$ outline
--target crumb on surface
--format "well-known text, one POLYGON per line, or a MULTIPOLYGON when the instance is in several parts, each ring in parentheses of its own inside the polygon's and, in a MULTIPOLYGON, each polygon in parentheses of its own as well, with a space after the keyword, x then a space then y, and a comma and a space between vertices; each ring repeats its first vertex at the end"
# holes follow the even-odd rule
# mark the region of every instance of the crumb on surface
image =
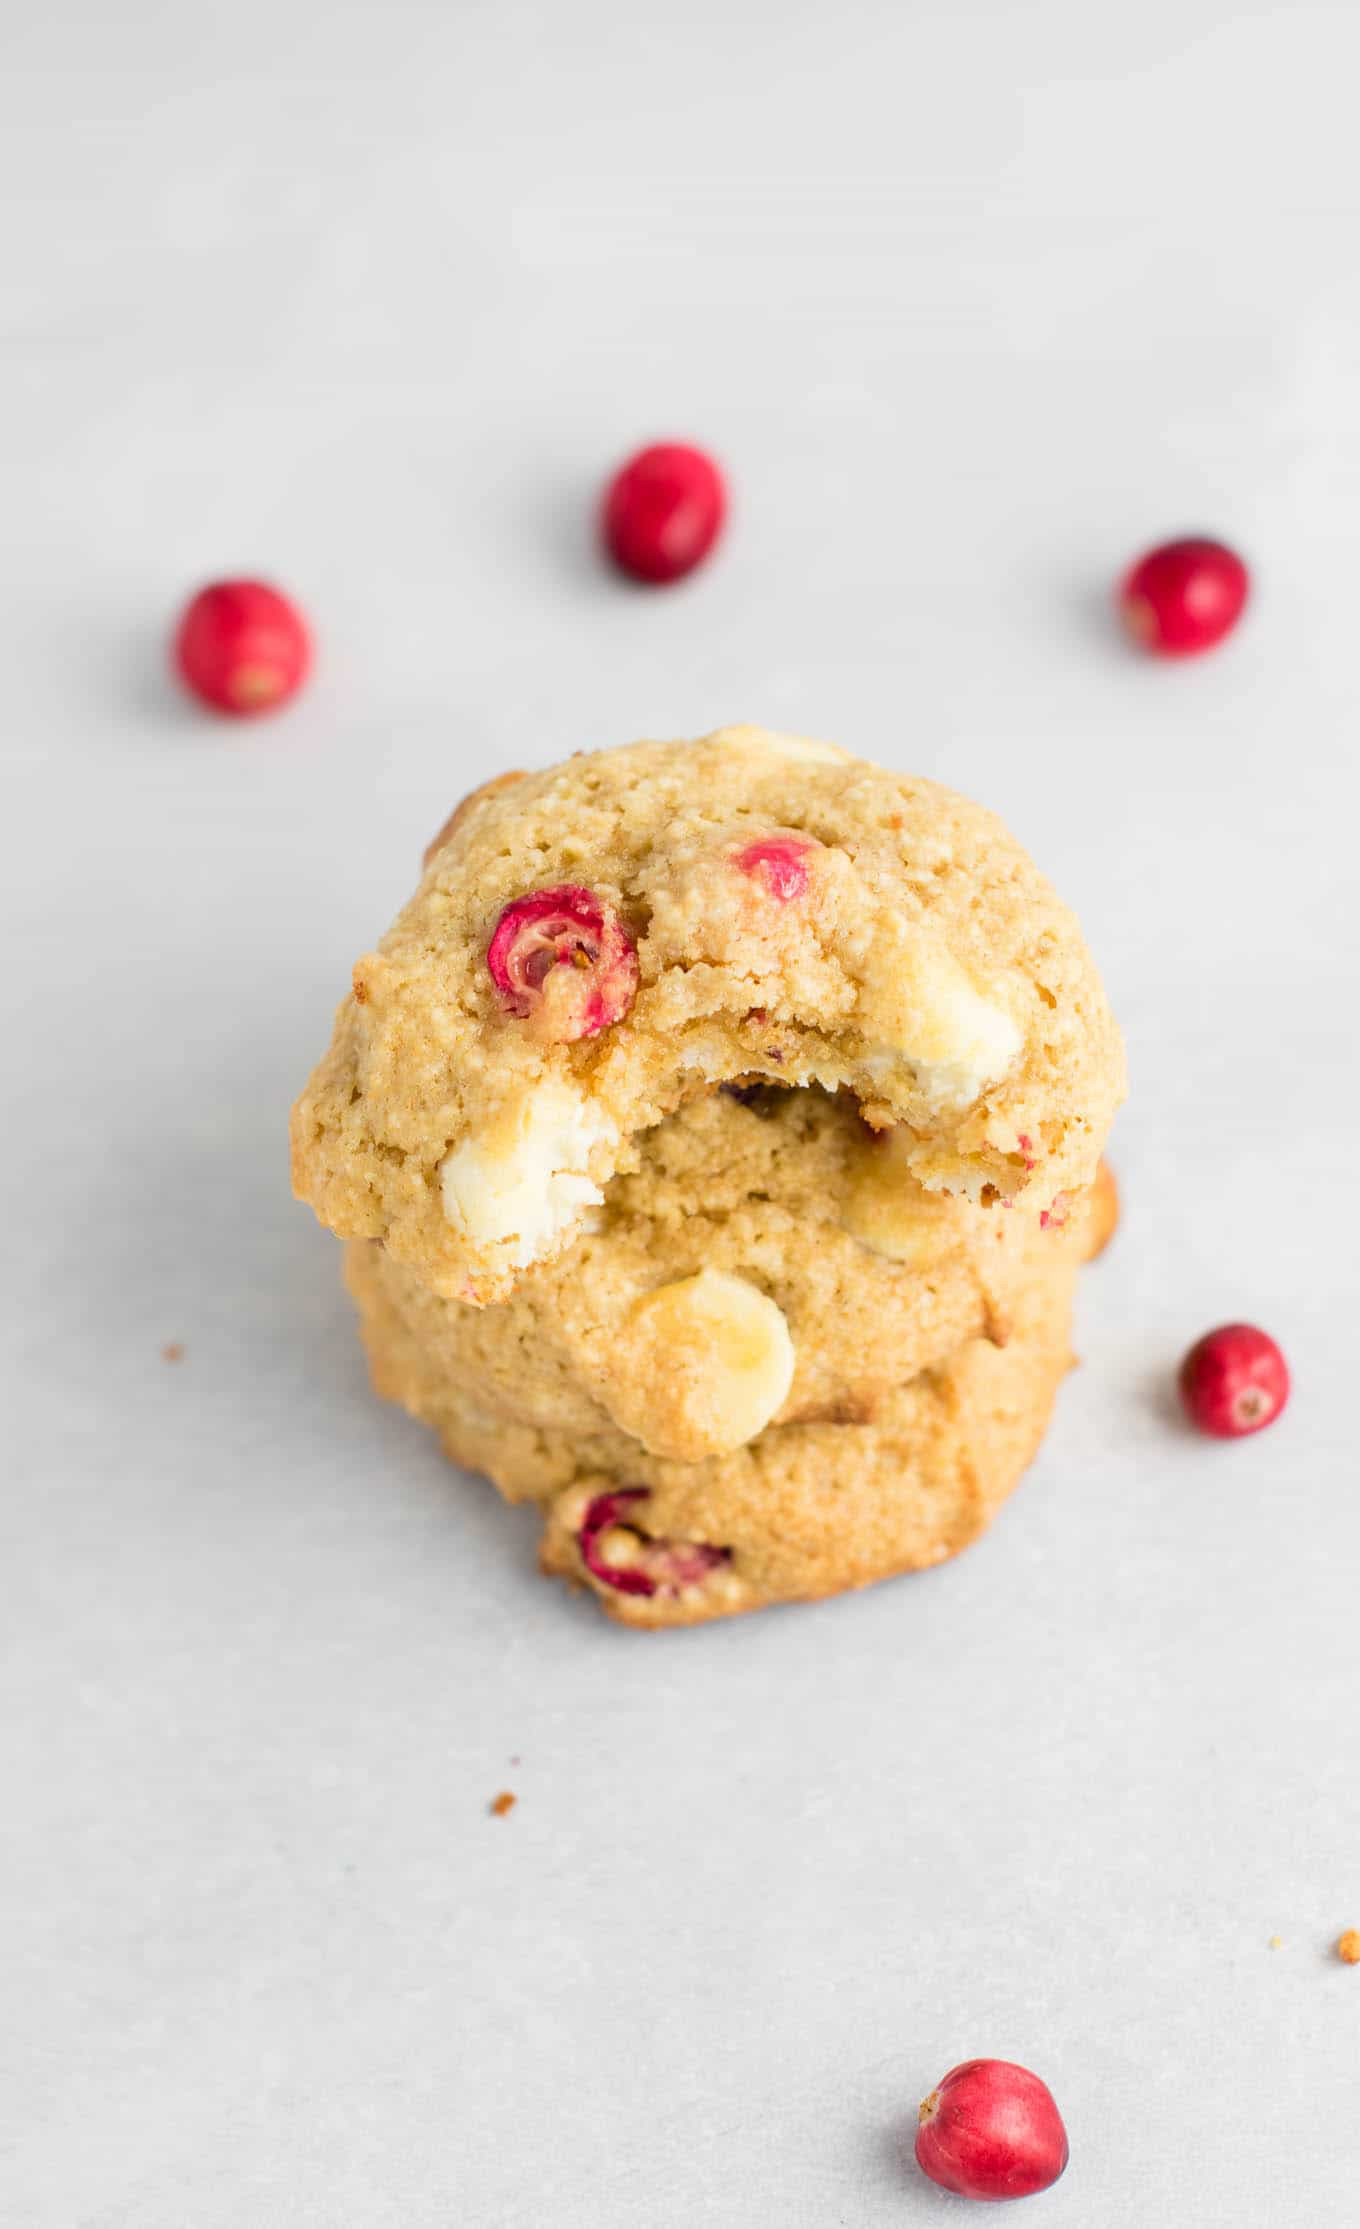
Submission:
POLYGON ((164 1362, 173 1364, 182 1361, 185 1355, 184 1345, 178 1341, 170 1341, 163 1344, 161 1351, 161 1357, 164 1362))
POLYGON ((1337 1956, 1342 1962, 1352 1965, 1360 1965, 1360 1929, 1347 1929, 1340 1935, 1335 1946, 1337 1956))
POLYGON ((1276 1934, 1270 1938, 1268 1947, 1272 1950, 1277 1950, 1283 1947, 1283 1939, 1280 1935, 1276 1934))
POLYGON ((489 1806, 490 1814, 498 1818, 507 1816, 516 1805, 517 1799, 515 1795, 508 1791, 501 1791, 493 1800, 489 1806))

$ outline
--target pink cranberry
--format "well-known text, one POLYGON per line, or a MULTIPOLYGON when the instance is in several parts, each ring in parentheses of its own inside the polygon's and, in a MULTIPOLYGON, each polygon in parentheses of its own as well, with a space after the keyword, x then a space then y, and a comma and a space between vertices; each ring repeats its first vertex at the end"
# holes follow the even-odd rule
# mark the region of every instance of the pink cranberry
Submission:
POLYGON ((595 1497, 586 1509, 579 1535, 580 1552, 587 1568, 596 1579, 618 1591, 641 1596, 669 1595, 697 1583, 729 1559, 729 1551, 698 1543, 651 1538, 636 1525, 631 1514, 636 1505, 650 1499, 647 1489, 626 1488, 595 1497), (634 1546, 625 1561, 606 1559, 601 1544, 603 1535, 623 1527, 634 1546))
POLYGON ((1244 562, 1228 547, 1208 538, 1190 537, 1165 544, 1145 554, 1128 572, 1119 589, 1119 604, 1124 623, 1137 642, 1156 655, 1170 657, 1197 654, 1219 643, 1236 625, 1247 599, 1250 578, 1244 562))
POLYGON ((813 847, 810 843, 787 837, 769 837, 752 842, 736 853, 732 862, 738 869, 758 882, 769 896, 780 902, 785 903, 801 898, 807 890, 809 877, 806 860, 813 847))
POLYGON ((973 2059, 953 2068, 920 2107, 915 2153, 924 2174, 941 2187, 962 2196, 991 2201, 1023 2197, 1044 2190, 1061 2176, 1069 2160, 1068 2140, 1058 2109, 1047 2086, 1027 2069, 1005 2060, 973 2059))
POLYGON ((500 915, 487 952, 487 963, 502 1008, 519 1018, 539 1017, 551 1038, 562 1043, 589 1037, 618 1021, 631 1007, 638 984, 638 964, 632 939, 614 908, 583 886, 563 885, 513 899, 500 915))
POLYGON ((645 448, 626 461, 609 483, 602 508, 601 531, 606 548, 618 567, 640 581, 663 585, 678 580, 702 562, 716 542, 724 520, 727 500, 724 481, 716 462, 697 447, 668 442, 645 448))
POLYGON ((297 692, 309 670, 313 652, 308 628, 298 608, 274 587, 254 580, 226 580, 203 588, 192 599, 180 617, 172 649, 178 671, 190 690, 209 706, 237 717, 255 715, 280 706, 297 692))
POLYGON ((1224 1324, 1203 1337, 1186 1353, 1178 1380, 1183 1403, 1193 1422, 1206 1433, 1221 1437, 1245 1436, 1270 1424, 1286 1405, 1290 1390, 1289 1370, 1280 1348, 1266 1333, 1247 1323, 1224 1324))

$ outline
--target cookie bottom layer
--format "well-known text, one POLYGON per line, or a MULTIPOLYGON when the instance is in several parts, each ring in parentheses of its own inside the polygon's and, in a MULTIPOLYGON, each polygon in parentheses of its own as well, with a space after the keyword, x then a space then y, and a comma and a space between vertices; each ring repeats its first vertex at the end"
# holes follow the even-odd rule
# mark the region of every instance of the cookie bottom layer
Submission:
POLYGON ((688 1465, 657 1457, 613 1431, 554 1430, 478 1400, 439 1369, 384 1287, 380 1250, 358 1244, 347 1250, 347 1280, 357 1302, 375 1389, 432 1427, 454 1463, 486 1474, 509 1501, 536 1501, 543 1508, 542 1569, 593 1590, 610 1616, 640 1628, 693 1624, 777 1603, 819 1598, 948 1560, 983 1532, 1036 1453, 1071 1357, 1070 1326, 1076 1262, 1058 1253, 1015 1294, 1011 1334, 1004 1347, 978 1338, 882 1397, 869 1421, 837 1416, 772 1426, 735 1452, 688 1465))

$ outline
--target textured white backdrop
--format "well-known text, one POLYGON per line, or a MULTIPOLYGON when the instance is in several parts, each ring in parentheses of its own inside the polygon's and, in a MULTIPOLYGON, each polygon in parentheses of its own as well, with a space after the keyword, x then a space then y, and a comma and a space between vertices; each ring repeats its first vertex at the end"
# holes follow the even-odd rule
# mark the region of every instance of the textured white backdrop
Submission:
POLYGON ((1056 2229, 1353 2229, 1359 2205, 1360 1978, 1327 1955, 1360 1908, 1356 1570, 1356 615, 1360 573, 1360 186, 1353 128, 1360 20, 1353 6, 807 5, 238 0, 229 8, 9 4, 1 140, 5 1040, 4 1927, 0 2218, 22 2229, 858 2229, 963 2218, 900 2162, 915 2100, 960 2056, 1015 2055, 1050 2079, 1070 2123, 1074 2164, 1035 2216, 1056 2229), (288 1198, 284 1121, 350 967, 408 889, 420 847, 460 790, 501 766, 737 718, 795 727, 956 783, 1002 810, 1083 915, 1128 1032, 1135 1091, 1115 1141, 1128 1221, 1082 1297, 1078 1372, 1039 1465, 988 1541, 951 1569, 862 1596, 688 1636, 631 1638, 533 1575, 533 1524, 445 1469, 421 1432, 368 1398, 329 1241, 288 1198), (317 686, 287 719, 233 730, 193 716, 162 680, 160 637, 189 587, 232 567, 275 573, 308 603, 324 644, 317 686), (719 560, 680 592, 647 597, 602 575, 586 531, 593 490, 621 450, 661 432, 708 440, 731 466, 736 518, 719 560), (1139 662, 1107 624, 1106 583, 1147 538, 1200 526, 1239 540, 1258 568, 1251 622, 1219 657, 1180 670, 1139 662), (1262 1319, 1290 1349, 1298 1392, 1278 1430, 1226 1450, 1191 1438, 1167 1409, 1168 1374, 1191 1335, 1233 1313, 1262 1319))

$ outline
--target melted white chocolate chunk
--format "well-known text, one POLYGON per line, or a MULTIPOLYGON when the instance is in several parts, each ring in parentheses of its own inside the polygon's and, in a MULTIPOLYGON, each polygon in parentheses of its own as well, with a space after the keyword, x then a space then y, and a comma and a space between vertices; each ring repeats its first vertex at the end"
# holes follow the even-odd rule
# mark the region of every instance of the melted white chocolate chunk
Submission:
POLYGON ((592 1156, 598 1149, 617 1145, 617 1131, 609 1118, 563 1081, 550 1079, 502 1110, 497 1120, 451 1149, 439 1170, 444 1213, 451 1225, 479 1246, 504 1246, 504 1263, 519 1268, 537 1259, 561 1232, 604 1198, 600 1187, 588 1173, 592 1156))
POLYGON ((794 1376, 795 1352, 787 1323, 776 1303, 743 1278, 707 1268, 696 1275, 658 1288, 638 1302, 620 1330, 604 1376, 603 1397, 615 1423, 654 1453, 688 1463, 731 1451, 752 1439, 771 1421, 786 1399, 794 1376))
POLYGON ((958 962, 940 947, 926 947, 904 930, 893 952, 879 954, 872 976, 874 987, 863 1008, 865 1026, 879 1042, 865 1062, 871 1072, 886 1073, 903 1058, 912 1064, 928 1096, 940 1106, 967 1106, 1003 1075, 1022 1050, 1021 1031, 1004 1007, 981 993, 958 962))
POLYGON ((911 1173, 908 1160, 910 1134, 898 1129, 878 1138, 866 1138, 857 1149, 849 1169, 839 1219, 844 1230, 872 1252, 915 1269, 924 1269, 937 1261, 959 1237, 959 1204, 940 1193, 927 1191, 911 1173))

